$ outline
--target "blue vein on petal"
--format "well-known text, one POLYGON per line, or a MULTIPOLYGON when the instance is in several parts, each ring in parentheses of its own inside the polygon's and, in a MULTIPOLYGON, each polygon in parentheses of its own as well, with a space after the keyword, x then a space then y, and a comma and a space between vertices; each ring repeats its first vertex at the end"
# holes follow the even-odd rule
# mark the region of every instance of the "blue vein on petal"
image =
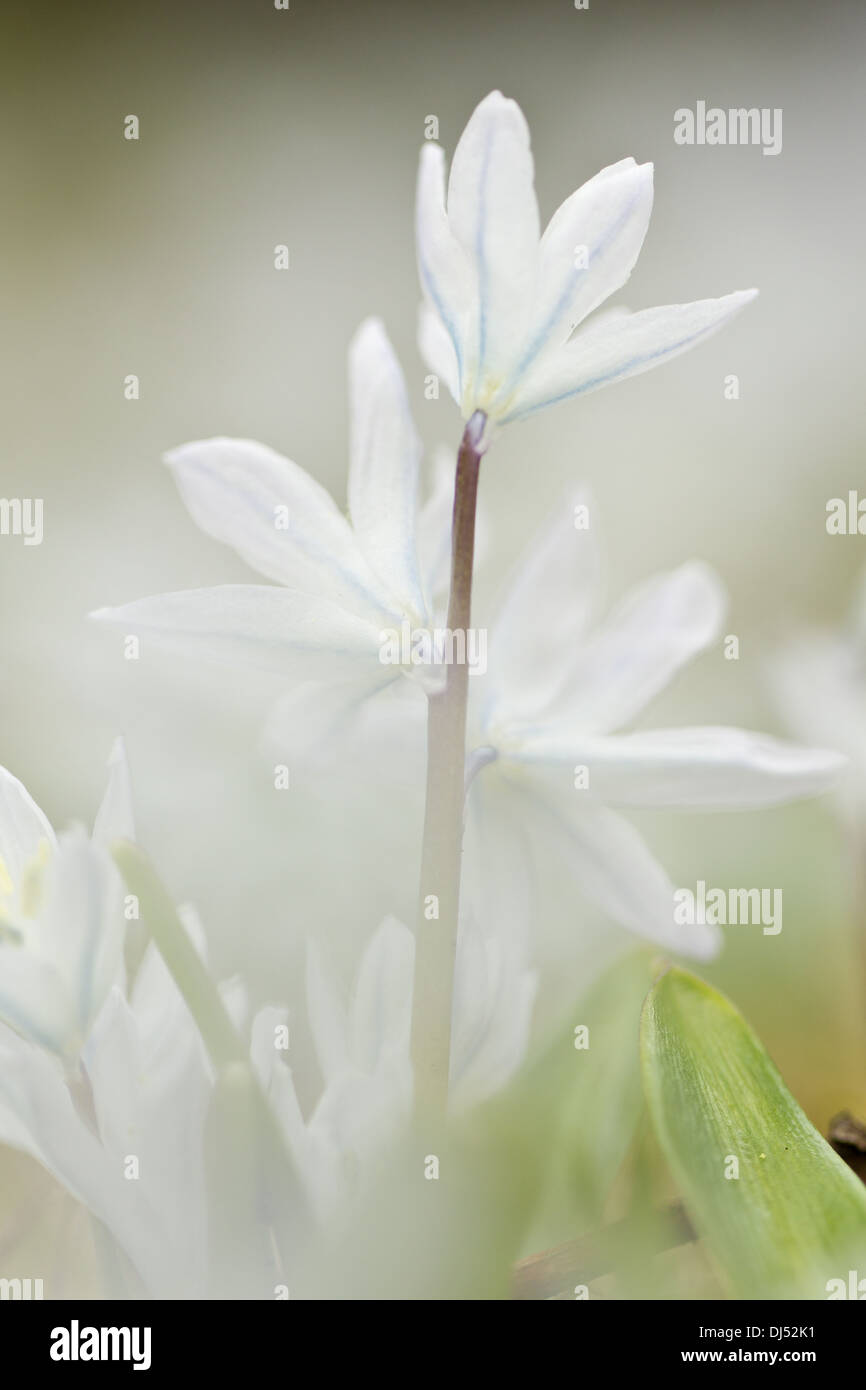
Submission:
POLYGON ((484 252, 485 234, 487 219, 487 189, 494 133, 492 127, 488 132, 485 146, 480 183, 478 212, 476 228, 476 258, 479 275, 478 305, 479 319, 478 360, 476 388, 480 385, 485 367, 487 336, 487 305, 489 276, 487 262, 484 252))
POLYGON ((664 347, 644 356, 638 356, 620 365, 603 375, 562 392, 556 396, 546 398, 527 408, 505 416, 499 423, 502 425, 527 418, 539 410, 613 382, 642 365, 661 359, 702 338, 719 326, 725 320, 721 319, 714 323, 706 326, 676 343, 664 347))
POLYGON ((25 1041, 35 1042, 52 1052, 56 1053, 60 1051, 57 1039, 35 1025, 17 1010, 11 1002, 7 1001, 0 994, 0 1017, 25 1041))
MULTIPOLYGON (((458 372, 458 390, 463 387, 463 354, 454 319, 446 310, 444 302, 437 288, 437 283, 422 249, 422 239, 419 233, 418 239, 419 255, 419 266, 423 282, 441 321, 451 339, 454 348, 458 372)), ((447 208, 443 200, 442 209, 447 227, 450 233, 450 224, 447 208)))
MULTIPOLYGON (((385 612, 396 617, 402 616, 402 609, 386 604, 382 596, 378 595, 342 565, 336 562, 332 551, 312 543, 308 533, 296 531, 286 535, 290 547, 294 545, 311 565, 333 569, 349 590, 368 602, 372 602, 385 612)), ((217 469, 208 464, 186 462, 172 466, 179 471, 184 469, 196 474, 210 484, 219 488, 230 501, 237 501, 237 488, 217 469)), ((267 525, 269 530, 273 530, 272 508, 267 503, 261 504, 248 486, 244 486, 241 495, 254 519, 267 525)), ((244 557, 252 569, 259 569, 252 551, 245 551, 244 557)), ((222 542, 239 550, 239 542, 233 538, 222 542)), ((282 588, 292 588, 284 581, 276 579, 275 584, 282 588)), ((330 598, 326 592, 314 591, 312 596, 330 598)), ((336 517, 342 516, 335 508, 336 517)), ((375 578, 383 582, 376 573, 375 578)), ((287 504, 291 513, 294 509, 287 504)))
POLYGON ((446 311, 443 301, 437 289, 434 276, 422 256, 419 258, 423 282, 438 315, 450 338, 454 349, 458 373, 458 390, 462 387, 463 377, 463 357, 462 350, 454 321, 446 311))
POLYGON ((575 283, 578 278, 588 276, 596 266, 598 256, 603 261, 610 250, 616 243, 622 230, 638 201, 636 194, 628 203, 613 226, 608 229, 601 241, 590 253, 590 266, 579 270, 575 268, 569 276, 566 286, 544 323, 535 336, 511 376, 512 383, 525 373, 530 365, 535 361, 553 327, 565 309, 574 292, 575 283))

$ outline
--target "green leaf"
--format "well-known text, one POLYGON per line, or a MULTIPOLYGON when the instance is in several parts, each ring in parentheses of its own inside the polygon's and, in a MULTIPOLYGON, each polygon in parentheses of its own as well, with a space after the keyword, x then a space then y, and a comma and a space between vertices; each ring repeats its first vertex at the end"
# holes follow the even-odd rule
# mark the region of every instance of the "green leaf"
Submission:
POLYGON ((866 1188, 817 1132, 790 1094, 764 1048, 732 1003, 697 977, 672 967, 658 980, 645 1002, 641 1026, 641 1052, 645 1094, 655 1129, 691 1219, 735 1296, 754 1298, 827 1298, 829 1278, 847 1280, 849 1268, 866 1275, 866 1188))

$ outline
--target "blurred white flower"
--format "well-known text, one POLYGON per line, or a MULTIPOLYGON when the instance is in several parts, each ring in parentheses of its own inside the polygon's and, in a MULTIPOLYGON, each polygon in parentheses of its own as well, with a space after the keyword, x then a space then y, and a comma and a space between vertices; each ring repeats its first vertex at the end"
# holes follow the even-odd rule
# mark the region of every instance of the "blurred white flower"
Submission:
POLYGON ((725 727, 696 727, 620 733, 670 681, 680 668, 717 638, 726 600, 719 578, 706 566, 694 562, 652 579, 629 596, 601 626, 591 627, 597 559, 588 531, 575 529, 573 511, 567 507, 534 547, 507 594, 491 633, 489 671, 475 725, 480 761, 490 760, 473 782, 472 795, 480 800, 485 837, 497 840, 503 857, 517 830, 559 843, 581 887, 623 926, 670 949, 701 958, 712 956, 720 943, 717 927, 675 925, 673 886, 635 829, 612 807, 653 807, 692 810, 729 810, 764 807, 823 792, 837 780, 846 763, 837 753, 800 748, 766 736, 725 727))
MULTIPOLYGON (((202 1297, 206 1272, 205 1199, 202 1132, 212 1082, 199 1032, 157 949, 149 944, 133 981, 128 983, 122 957, 125 924, 118 910, 109 983, 81 1026, 81 1055, 62 1064, 53 1045, 53 1030, 16 1030, 0 1022, 0 1141, 31 1155, 102 1222, 127 1255, 152 1297, 202 1297), (40 1046, 37 1031, 48 1033, 47 1045, 40 1046)), ((112 753, 109 785, 99 813, 95 832, 106 842, 134 836, 127 767, 120 741, 112 753)), ((26 831, 33 821, 33 805, 12 778, 4 783, 7 820, 10 804, 18 808, 18 824, 26 831)), ((183 924, 203 951, 202 929, 188 909, 183 924)), ((74 932, 75 917, 66 920, 74 932)))
POLYGON ((652 205, 652 166, 629 158, 604 169, 565 200, 541 235, 528 127, 519 106, 495 90, 478 105, 455 148, 446 194, 443 150, 430 142, 422 150, 417 195, 417 241, 420 276, 425 297, 420 330, 421 349, 432 369, 445 381, 467 420, 478 409, 502 425, 568 397, 579 395, 654 367, 699 343, 757 295, 756 289, 682 305, 600 315, 571 337, 577 327, 629 278, 645 237, 652 205))
POLYGON ((90 839, 80 827, 58 836, 22 784, 8 770, 0 768, 0 1019, 25 1038, 73 1064, 118 971, 124 939, 123 891, 121 879, 105 847, 106 828, 123 802, 126 774, 122 745, 117 744, 111 759, 109 786, 90 839))
POLYGON ((844 819, 862 828, 866 823, 866 574, 861 579, 847 621, 836 630, 814 630, 801 632, 773 655, 770 676, 776 698, 791 730, 799 737, 824 743, 841 751, 850 761, 849 775, 840 782, 836 800, 844 819))
POLYGON ((410 414, 404 379, 381 322, 371 318, 363 323, 350 346, 350 451, 347 518, 313 476, 265 446, 251 441, 221 438, 185 445, 166 456, 190 513, 204 532, 227 544, 274 585, 228 585, 152 597, 92 614, 191 655, 256 666, 292 676, 338 683, 356 702, 406 674, 434 687, 441 683, 442 670, 434 665, 382 663, 383 635, 390 632, 428 630, 432 622, 432 586, 441 579, 442 542, 430 533, 443 520, 439 488, 429 511, 418 518, 417 500, 420 447, 410 414), (419 546, 431 568, 422 572, 419 546))
MULTIPOLYGON (((308 949, 307 980, 308 1015, 325 1088, 308 1122, 302 1117, 289 1068, 283 1064, 274 1042, 276 1028, 286 1020, 285 1011, 270 1006, 260 1010, 253 1024, 251 1056, 320 1218, 326 1219, 337 1213, 409 1120, 412 1097, 410 1040, 415 944, 412 932, 393 918, 383 922, 364 951, 349 1005, 344 1003, 312 942, 308 949)), ((501 941, 484 937, 467 914, 461 922, 455 973, 450 1103, 454 1113, 476 1104, 504 1085, 519 1065, 526 1049, 537 980, 518 952, 501 941)))
MULTIPOLYGON (((0 1025, 0 1141, 30 1154, 101 1221, 122 1248, 152 1297, 203 1297, 206 1283, 206 1194, 202 1133, 213 1080, 198 1030, 159 953, 149 944, 130 990, 114 984, 95 1021, 75 1078, 64 1072, 52 1056, 0 1025)), ((185 925, 200 945, 200 927, 188 909, 182 913, 185 925)))

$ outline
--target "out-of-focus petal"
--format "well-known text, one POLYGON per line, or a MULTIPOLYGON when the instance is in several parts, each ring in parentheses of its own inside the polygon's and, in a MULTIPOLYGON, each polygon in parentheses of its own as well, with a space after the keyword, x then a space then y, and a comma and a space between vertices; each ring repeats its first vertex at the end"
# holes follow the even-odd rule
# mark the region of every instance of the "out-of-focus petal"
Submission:
POLYGON ((348 494, 350 515, 356 538, 370 566, 404 609, 422 619, 424 610, 416 547, 418 472, 421 448, 411 415, 405 381, 381 321, 369 318, 362 324, 351 343, 349 355, 350 399, 350 464, 348 494))
POLYGON ((683 925, 675 921, 674 886, 635 828, 615 812, 593 799, 591 805, 585 792, 573 791, 571 799, 558 795, 549 798, 546 792, 533 792, 532 801, 540 824, 546 821, 547 835, 557 842, 560 853, 572 871, 577 885, 617 922, 642 939, 649 940, 672 952, 701 960, 711 959, 721 947, 721 934, 717 927, 706 924, 683 925))
POLYGON ((412 1006, 415 945, 412 933, 395 918, 387 918, 375 932, 362 957, 352 1004, 350 1025, 353 1062, 361 1070, 371 1073, 395 1058, 399 1061, 408 1058, 412 1006))
POLYGON ((55 834, 47 819, 19 780, 4 768, 0 768, 0 859, 3 867, 0 871, 0 897, 18 884, 25 866, 38 857, 46 845, 52 849, 56 843, 55 834))
POLYGON ((123 914, 123 884, 115 864, 104 847, 91 842, 80 829, 61 835, 57 852, 46 868, 38 920, 40 949, 65 979, 80 1047, 120 970, 126 924, 123 914))
POLYGON ((536 974, 527 969, 514 944, 480 932, 468 916, 461 924, 455 971, 452 1048, 449 1094, 449 1106, 458 1112, 480 1102, 503 1087, 523 1060, 528 1044, 530 1024, 537 983, 536 974))
POLYGON ((124 740, 119 737, 115 741, 110 754, 108 766, 109 772, 106 789, 94 823, 92 840, 108 847, 119 838, 134 842, 135 832, 133 805, 130 776, 124 740))
POLYGON ((120 967, 124 928, 121 880, 106 850, 91 843, 81 830, 62 835, 55 853, 44 867, 33 889, 35 916, 19 918, 0 938, 0 1017, 22 1037, 70 1060, 78 1053, 120 967))
POLYGON ((488 673, 483 686, 484 723, 495 718, 500 707, 512 718, 529 718, 550 703, 559 692, 594 609, 598 591, 600 560, 593 529, 576 529, 576 507, 590 506, 588 498, 582 497, 557 511, 513 576, 490 633, 488 673))
POLYGON ((90 617, 123 626, 127 631, 152 638, 156 645, 190 656, 281 673, 332 677, 349 674, 359 661, 369 666, 378 662, 381 629, 372 622, 354 615, 328 599, 287 589, 254 585, 227 585, 158 595, 117 607, 97 610, 90 617))
MULTIPOLYGON (((623 725, 641 711, 654 696, 667 686, 677 672, 717 636, 725 609, 725 593, 715 571, 699 562, 691 562, 656 577, 634 590, 601 626, 575 652, 571 667, 556 697, 542 716, 545 727, 564 725, 580 731, 582 735, 608 732, 623 725)), ((541 730, 520 728, 515 735, 514 752, 527 735, 535 738, 541 730)), ((569 654, 561 653, 564 670, 569 654)))
POLYGON ((108 1227, 125 1250, 152 1292, 167 1297, 190 1292, 177 1288, 171 1256, 166 1254, 164 1232, 156 1210, 149 1203, 142 1184, 124 1180, 122 1161, 107 1151, 75 1109, 61 1073, 40 1050, 16 1038, 12 1044, 4 1035, 0 1052, 0 1115, 6 1109, 17 1117, 22 1133, 30 1137, 26 1147, 70 1193, 108 1227))
POLYGON ((317 1058, 327 1085, 350 1066, 350 1039, 345 1006, 315 942, 311 940, 307 944, 306 971, 306 990, 309 1021, 317 1058))
POLYGON ((764 735, 727 727, 675 728, 598 738, 584 738, 564 725, 547 729, 542 727, 527 736, 521 755, 528 760, 561 762, 565 768, 564 789, 571 781, 573 765, 586 766, 590 791, 602 800, 623 805, 666 807, 697 810, 748 809, 766 807, 825 792, 837 782, 849 764, 839 753, 801 747, 764 735))
POLYGON ((339 1195, 340 1156, 334 1145, 306 1125, 298 1102, 290 1067, 285 1064, 274 1045, 275 1028, 288 1022, 288 1010, 268 1005, 259 1010, 253 1021, 251 1043, 251 1057, 253 1065, 272 1110, 283 1133, 288 1149, 318 1217, 324 1221, 331 1215, 339 1195))

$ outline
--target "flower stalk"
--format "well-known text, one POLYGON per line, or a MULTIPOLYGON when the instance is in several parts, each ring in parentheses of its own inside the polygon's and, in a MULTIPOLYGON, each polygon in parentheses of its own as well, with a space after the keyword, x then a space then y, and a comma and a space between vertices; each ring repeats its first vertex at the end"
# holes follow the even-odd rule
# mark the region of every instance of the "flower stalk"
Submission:
MULTIPOLYGON (((447 665, 444 689, 428 698, 427 777, 415 966, 411 1046, 417 1113, 426 1117, 442 1118, 447 1108, 453 988, 458 926, 463 828, 466 724, 469 668, 465 661, 447 665)), ((486 416, 477 410, 466 424, 457 459, 452 527, 451 574, 447 626, 453 634, 470 628, 477 492, 486 416)))

